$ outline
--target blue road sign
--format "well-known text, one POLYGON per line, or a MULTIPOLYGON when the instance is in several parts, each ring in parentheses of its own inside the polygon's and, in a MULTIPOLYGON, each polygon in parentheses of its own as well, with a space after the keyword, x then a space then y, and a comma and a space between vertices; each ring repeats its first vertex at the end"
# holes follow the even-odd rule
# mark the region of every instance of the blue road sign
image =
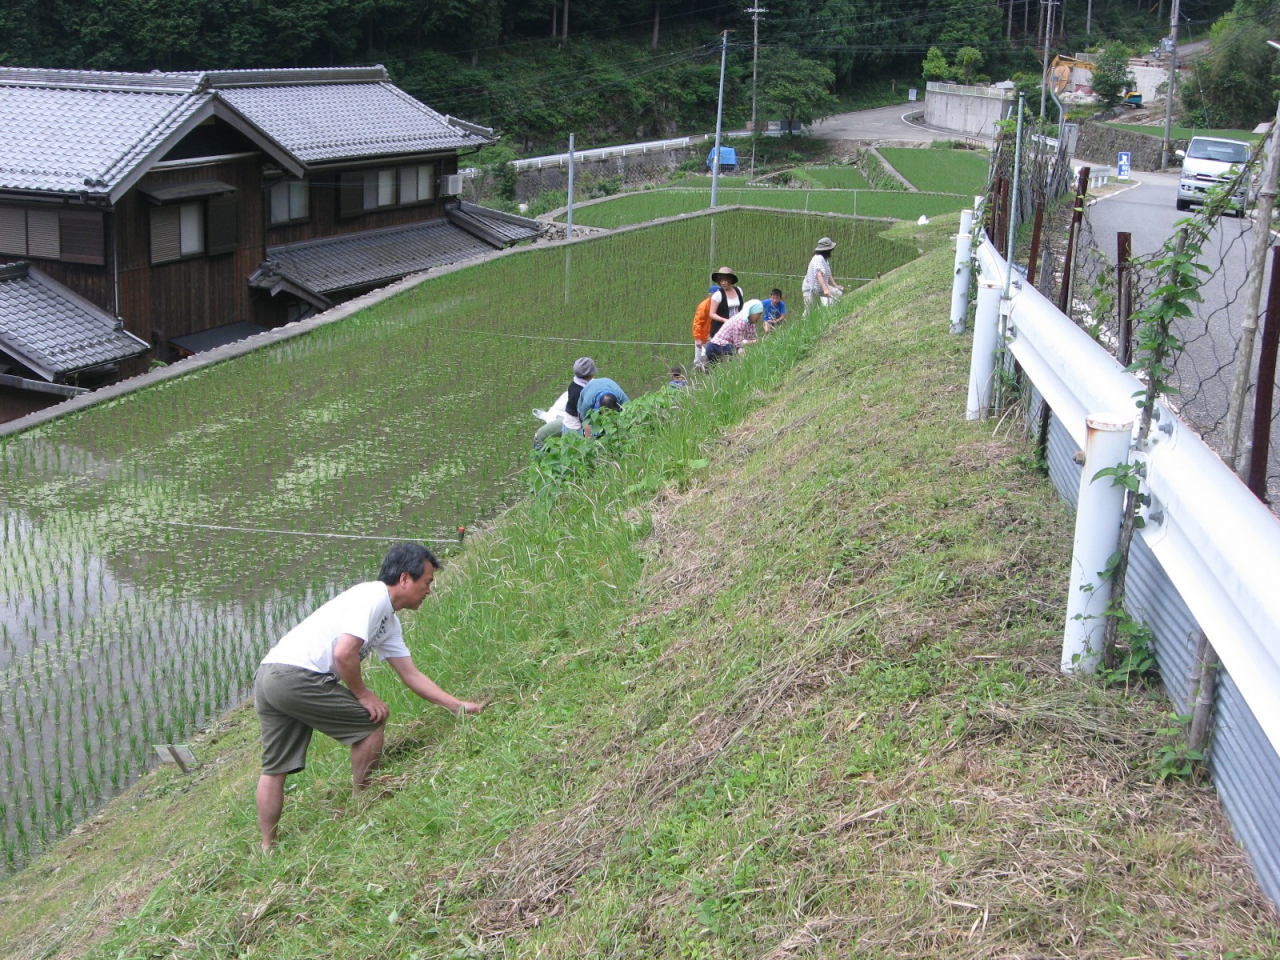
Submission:
POLYGON ((1130 175, 1131 153, 1127 151, 1123 151, 1118 153, 1118 163, 1117 178, 1121 180, 1128 180, 1130 175))

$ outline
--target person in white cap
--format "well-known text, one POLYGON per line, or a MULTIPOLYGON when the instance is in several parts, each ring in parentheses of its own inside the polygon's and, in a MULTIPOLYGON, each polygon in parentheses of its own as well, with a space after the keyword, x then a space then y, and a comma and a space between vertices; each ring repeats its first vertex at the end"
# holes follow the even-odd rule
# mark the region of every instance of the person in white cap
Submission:
POLYGON ((563 420, 562 432, 582 432, 582 422, 578 414, 578 400, 583 390, 595 376, 597 367, 593 359, 589 357, 581 357, 574 362, 573 369, 573 378, 567 392, 567 400, 563 420))
POLYGON ((828 237, 823 237, 818 242, 808 267, 802 286, 805 316, 816 297, 822 297, 824 304, 844 293, 843 287, 835 283, 830 262, 830 256, 836 244, 828 237))
POLYGON ((763 314, 764 308, 760 299, 747 300, 741 310, 725 322, 720 331, 711 337, 707 344, 706 353, 709 362, 714 362, 725 356, 730 356, 740 349, 755 341, 755 324, 763 314))

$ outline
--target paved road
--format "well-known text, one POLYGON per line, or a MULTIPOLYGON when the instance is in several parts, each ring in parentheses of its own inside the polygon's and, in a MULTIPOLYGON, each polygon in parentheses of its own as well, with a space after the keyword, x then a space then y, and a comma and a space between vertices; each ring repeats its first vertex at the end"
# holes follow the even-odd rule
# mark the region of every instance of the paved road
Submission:
POLYGON ((817 137, 827 139, 868 140, 898 140, 928 142, 938 139, 950 139, 961 135, 951 132, 933 130, 908 123, 901 118, 908 112, 922 108, 922 103, 903 103, 892 106, 835 115, 808 128, 807 132, 817 137))
MULTIPOLYGON (((1224 438, 1222 429, 1213 427, 1225 418, 1237 339, 1244 308, 1243 297, 1249 256, 1257 233, 1252 217, 1221 219, 1202 252, 1201 261, 1214 272, 1202 288, 1203 303, 1195 305, 1195 319, 1187 321, 1178 333, 1187 345, 1177 368, 1182 379, 1182 415, 1202 430, 1211 444, 1224 438)), ((1152 255, 1176 232, 1175 223, 1187 215, 1176 211, 1175 202, 1178 177, 1176 173, 1138 173, 1136 184, 1099 200, 1088 209, 1088 219, 1096 244, 1114 260, 1118 230, 1131 232, 1134 256, 1152 255)), ((1280 427, 1273 424, 1271 466, 1273 501, 1280 503, 1280 427)), ((1268 278, 1264 277, 1264 307, 1268 278)))

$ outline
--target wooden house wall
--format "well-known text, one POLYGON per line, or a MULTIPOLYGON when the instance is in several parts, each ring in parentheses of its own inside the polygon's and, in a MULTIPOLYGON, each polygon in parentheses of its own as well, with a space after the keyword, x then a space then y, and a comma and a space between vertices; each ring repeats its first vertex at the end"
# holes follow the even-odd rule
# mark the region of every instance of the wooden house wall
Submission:
MULTIPOLYGON (((310 217, 306 221, 267 228, 267 246, 274 246, 382 228, 412 224, 443 217, 446 203, 458 198, 437 196, 432 202, 401 207, 389 207, 351 217, 338 217, 340 169, 319 169, 310 176, 310 217)), ((441 176, 457 173, 458 155, 452 154, 418 161, 435 163, 437 182, 441 176)), ((381 169, 413 164, 371 160, 367 168, 345 167, 341 169, 381 169)))
POLYGON ((234 253, 207 255, 152 265, 150 241, 150 204, 135 187, 119 202, 116 215, 120 258, 119 263, 120 311, 129 330, 150 343, 161 337, 165 340, 252 318, 251 291, 246 281, 265 257, 262 157, 258 156, 175 170, 153 171, 141 180, 140 187, 215 179, 236 187, 239 242, 234 253))
POLYGON ((104 215, 105 265, 94 265, 34 258, 27 258, 31 264, 52 278, 113 315, 117 313, 115 306, 115 292, 112 269, 114 214, 108 211, 104 215))

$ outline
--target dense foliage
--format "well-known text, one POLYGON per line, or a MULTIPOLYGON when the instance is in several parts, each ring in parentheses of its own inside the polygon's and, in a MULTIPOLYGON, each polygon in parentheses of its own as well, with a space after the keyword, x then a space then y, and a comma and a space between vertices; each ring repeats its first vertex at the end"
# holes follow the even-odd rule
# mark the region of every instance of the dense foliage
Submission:
MULTIPOLYGON (((114 70, 237 68, 385 63, 396 82, 442 111, 496 127, 518 152, 562 147, 571 129, 585 145, 708 130, 716 114, 720 30, 730 29, 725 122, 738 127, 750 117, 753 23, 742 7, 698 0, 676 4, 670 0, 537 0, 227 0, 11 0, 0 6, 0 64, 114 70)), ((1034 40, 1040 27, 1034 3, 909 0, 891 5, 882 0, 778 0, 759 21, 760 89, 797 89, 796 76, 806 76, 802 110, 784 106, 777 95, 769 117, 823 115, 829 91, 846 95, 881 77, 917 79, 926 52, 933 46, 957 79, 1006 76, 1019 69, 1039 74, 1034 40)), ((1159 32, 1158 16, 1118 2, 1093 2, 1093 30, 1134 43, 1140 31, 1159 32)), ((1065 3, 1063 45, 1083 36, 1085 0, 1065 3)), ((1222 4, 1208 3, 1206 16, 1222 4)))
POLYGON ((1211 33, 1211 53, 1197 64, 1192 81, 1182 86, 1182 100, 1187 113, 1182 122, 1212 128, 1249 128, 1272 117, 1276 110, 1277 89, 1280 85, 1280 58, 1267 41, 1275 36, 1280 23, 1280 9, 1262 0, 1237 0, 1233 9, 1213 26, 1211 33))

